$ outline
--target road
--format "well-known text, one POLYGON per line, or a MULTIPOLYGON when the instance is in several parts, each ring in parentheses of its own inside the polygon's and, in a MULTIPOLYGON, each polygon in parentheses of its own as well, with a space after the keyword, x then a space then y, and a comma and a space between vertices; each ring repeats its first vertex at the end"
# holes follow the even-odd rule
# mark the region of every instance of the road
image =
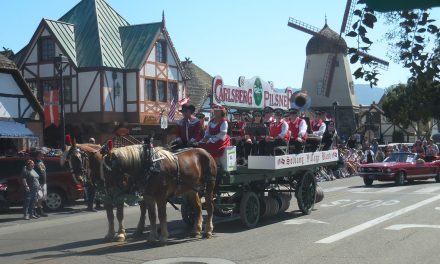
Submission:
MULTIPOLYGON (((30 221, 18 220, 11 216, 0 215, 0 263, 143 263, 149 261, 170 258, 188 257, 172 262, 155 262, 163 263, 330 263, 438 263, 438 247, 440 240, 440 185, 431 181, 396 187, 392 184, 379 183, 370 188, 364 187, 360 178, 356 177, 330 182, 320 183, 325 192, 325 199, 317 205, 311 215, 303 216, 297 209, 294 199, 288 211, 269 219, 263 220, 255 229, 245 229, 237 218, 216 219, 215 234, 212 239, 189 239, 189 231, 180 219, 180 213, 170 207, 168 211, 170 235, 169 243, 165 246, 146 243, 146 235, 141 239, 130 238, 126 243, 104 242, 103 238, 107 229, 106 217, 103 211, 95 213, 74 210, 56 214, 44 219, 30 221), (208 260, 202 258, 215 258, 217 262, 208 260)), ((126 225, 129 234, 133 232, 139 215, 138 207, 128 207, 126 211, 126 225)))

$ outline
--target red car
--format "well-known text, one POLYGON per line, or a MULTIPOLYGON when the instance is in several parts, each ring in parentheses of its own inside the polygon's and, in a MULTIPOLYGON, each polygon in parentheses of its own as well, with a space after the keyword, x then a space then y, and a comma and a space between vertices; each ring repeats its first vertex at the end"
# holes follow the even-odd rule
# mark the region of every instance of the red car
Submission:
POLYGON ((416 180, 427 180, 433 178, 438 182, 440 182, 440 161, 438 160, 431 162, 426 162, 422 159, 420 159, 418 155, 414 153, 393 153, 381 163, 373 163, 361 165, 359 174, 363 179, 366 186, 371 186, 375 180, 382 181, 394 181, 398 186, 403 185, 407 181, 411 183, 416 180))
MULTIPOLYGON (((65 204, 70 204, 84 196, 84 189, 81 183, 77 181, 68 170, 60 166, 60 157, 44 157, 43 160, 45 164, 47 172, 47 186, 48 190, 46 203, 45 205, 46 209, 53 211, 58 210, 63 208, 65 204)), ((0 180, 2 179, 7 180, 8 192, 7 198, 9 205, 22 205, 24 194, 23 195, 24 189, 21 180, 21 173, 28 157, 2 157, 0 160, 0 180)))

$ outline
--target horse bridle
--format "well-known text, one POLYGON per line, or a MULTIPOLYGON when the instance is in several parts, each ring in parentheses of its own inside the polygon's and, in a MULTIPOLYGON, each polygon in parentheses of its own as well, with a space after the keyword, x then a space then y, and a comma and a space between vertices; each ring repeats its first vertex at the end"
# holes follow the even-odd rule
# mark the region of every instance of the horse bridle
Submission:
POLYGON ((83 151, 80 148, 76 147, 74 149, 70 149, 67 154, 66 159, 68 161, 69 167, 70 172, 74 175, 83 177, 83 180, 87 180, 86 173, 87 175, 88 167, 88 157, 87 153, 83 151), (73 166, 72 163, 72 155, 74 155, 78 158, 79 164, 79 166, 73 166))

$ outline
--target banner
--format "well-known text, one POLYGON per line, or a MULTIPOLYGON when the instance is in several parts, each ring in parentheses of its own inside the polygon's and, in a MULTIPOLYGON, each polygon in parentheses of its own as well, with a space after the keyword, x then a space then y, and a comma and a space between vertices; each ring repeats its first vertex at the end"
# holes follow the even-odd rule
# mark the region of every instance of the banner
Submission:
POLYGON ((54 126, 59 126, 60 119, 59 108, 59 91, 57 90, 51 90, 49 91, 44 91, 43 99, 44 103, 44 118, 45 128, 46 128, 52 124, 56 125, 54 126))
POLYGON ((238 83, 238 87, 234 86, 224 85, 221 76, 216 76, 213 81, 212 89, 213 99, 213 103, 226 106, 227 107, 250 108, 257 108, 261 109, 268 106, 274 108, 288 109, 290 105, 290 98, 294 90, 288 87, 282 91, 278 91, 273 88, 273 83, 264 81, 258 76, 248 79, 243 76, 240 77, 238 83))

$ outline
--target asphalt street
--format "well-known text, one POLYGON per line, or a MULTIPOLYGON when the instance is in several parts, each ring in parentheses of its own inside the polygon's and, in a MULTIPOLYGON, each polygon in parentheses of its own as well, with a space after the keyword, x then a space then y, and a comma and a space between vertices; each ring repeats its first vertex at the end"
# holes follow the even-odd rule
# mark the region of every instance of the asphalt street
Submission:
MULTIPOLYGON (((124 243, 105 242, 103 238, 107 230, 107 223, 104 210, 96 213, 80 211, 77 207, 67 211, 51 215, 47 218, 28 221, 20 220, 21 215, 18 211, 7 215, 0 215, 0 263, 141 263, 169 258, 181 258, 168 262, 164 260, 150 263, 339 263, 440 263, 438 249, 440 238, 440 185, 432 180, 398 187, 390 183, 378 183, 369 188, 364 187, 362 180, 358 177, 320 183, 325 192, 325 199, 317 205, 311 215, 304 216, 299 212, 294 198, 288 211, 271 218, 262 220, 256 228, 250 229, 244 228, 237 217, 216 218, 213 239, 190 239, 189 230, 181 220, 180 213, 169 206, 168 211, 170 238, 167 246, 146 243, 147 231, 141 239, 130 238, 124 243)), ((125 208, 126 224, 129 235, 134 231, 139 215, 139 207, 125 208)))

